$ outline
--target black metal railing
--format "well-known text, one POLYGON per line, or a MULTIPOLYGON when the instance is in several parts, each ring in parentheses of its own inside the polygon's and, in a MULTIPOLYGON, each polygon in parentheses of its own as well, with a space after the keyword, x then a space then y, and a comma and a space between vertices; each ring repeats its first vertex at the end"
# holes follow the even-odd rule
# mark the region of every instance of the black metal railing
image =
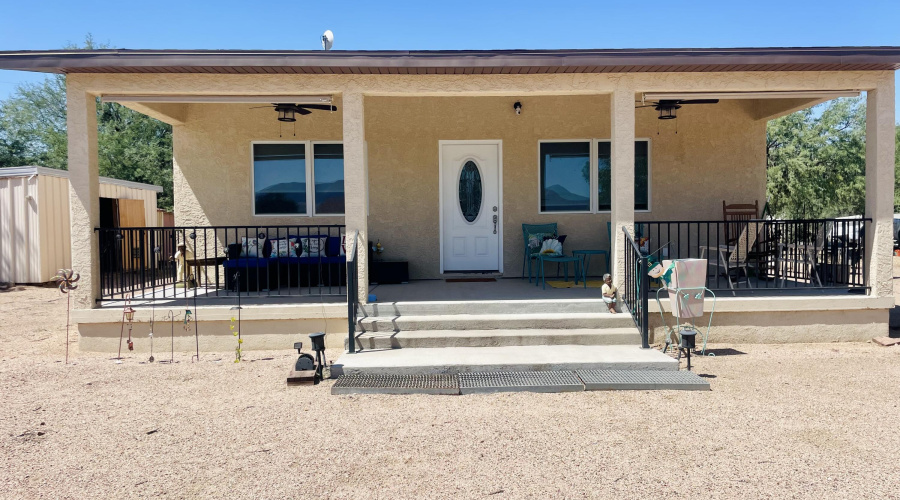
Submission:
POLYGON ((345 252, 345 230, 343 225, 283 225, 279 226, 205 226, 183 227, 95 228, 99 239, 101 295, 98 300, 163 300, 181 298, 234 298, 238 296, 283 297, 344 295, 348 276, 345 252))
POLYGON ((627 228, 623 228, 625 239, 625 274, 622 295, 625 306, 632 317, 641 337, 642 348, 649 348, 649 313, 648 309, 649 295, 648 258, 642 251, 640 247, 628 232, 627 228))
POLYGON ((356 353, 355 341, 357 336, 355 336, 359 298, 358 279, 358 242, 359 234, 356 230, 352 235, 347 237, 347 296, 348 318, 348 353, 356 353))
POLYGON ((848 219, 781 220, 753 220, 736 222, 714 221, 675 221, 641 222, 635 224, 635 237, 644 255, 652 255, 659 260, 670 259, 700 258, 708 261, 707 288, 716 291, 727 290, 735 293, 763 289, 773 293, 810 289, 843 289, 863 292, 867 291, 865 232, 872 219, 852 218, 848 219))

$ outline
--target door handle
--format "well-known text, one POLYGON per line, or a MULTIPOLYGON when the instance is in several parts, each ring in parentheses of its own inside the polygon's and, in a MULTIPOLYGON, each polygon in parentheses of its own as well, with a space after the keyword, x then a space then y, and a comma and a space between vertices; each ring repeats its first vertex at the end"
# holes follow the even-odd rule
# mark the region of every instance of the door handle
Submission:
POLYGON ((493 223, 494 225, 493 234, 497 234, 498 215, 494 214, 496 215, 493 215, 493 223))

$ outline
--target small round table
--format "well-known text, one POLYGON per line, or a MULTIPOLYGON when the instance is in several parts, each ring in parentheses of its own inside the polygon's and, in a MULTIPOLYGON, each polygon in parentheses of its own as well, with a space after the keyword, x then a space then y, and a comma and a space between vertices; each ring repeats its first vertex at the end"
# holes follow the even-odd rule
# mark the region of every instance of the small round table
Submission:
MULTIPOLYGON (((568 281, 568 263, 574 263, 575 279, 575 284, 578 285, 578 277, 580 273, 583 277, 584 270, 583 265, 583 256, 547 255, 539 255, 540 265, 540 281, 544 290, 546 287, 544 265, 545 262, 553 262, 564 265, 565 281, 568 281)), ((585 288, 586 288, 586 281, 582 280, 585 288)))
POLYGON ((574 250, 572 252, 573 256, 581 256, 583 259, 582 265, 583 271, 583 276, 586 281, 586 274, 589 268, 591 256, 594 255, 600 255, 604 256, 604 260, 607 272, 610 272, 610 261, 609 252, 605 250, 574 250))

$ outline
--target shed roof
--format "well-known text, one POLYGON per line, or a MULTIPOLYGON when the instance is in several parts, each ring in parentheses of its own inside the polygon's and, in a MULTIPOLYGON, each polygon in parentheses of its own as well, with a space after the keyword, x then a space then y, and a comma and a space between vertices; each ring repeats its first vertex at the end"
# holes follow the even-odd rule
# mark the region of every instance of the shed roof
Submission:
MULTIPOLYGON (((65 170, 36 166, 22 166, 18 167, 10 167, 0 168, 0 177, 22 177, 36 175, 45 175, 58 177, 69 178, 69 172, 65 170)), ((116 179, 105 177, 99 177, 99 183, 104 184, 115 185, 137 189, 154 191, 158 193, 164 192, 161 186, 124 180, 116 179)))
POLYGON ((615 49, 371 51, 209 50, 142 50, 119 49, 88 50, 0 51, 0 69, 56 73, 204 73, 231 74, 504 74, 753 71, 811 71, 900 70, 900 47, 793 47, 745 48, 615 49))

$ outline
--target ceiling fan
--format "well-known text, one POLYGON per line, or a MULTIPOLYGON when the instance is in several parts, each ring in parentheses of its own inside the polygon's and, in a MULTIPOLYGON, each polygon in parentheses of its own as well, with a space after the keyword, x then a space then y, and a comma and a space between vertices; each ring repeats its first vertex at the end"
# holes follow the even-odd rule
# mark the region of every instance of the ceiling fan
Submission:
POLYGON ((639 101, 642 105, 635 107, 640 108, 652 107, 659 112, 658 119, 662 120, 677 119, 676 110, 680 109, 682 105, 695 104, 715 104, 720 101, 717 99, 687 99, 685 100, 662 100, 645 104, 644 101, 639 101))
POLYGON ((311 110, 320 110, 337 111, 337 107, 329 104, 304 104, 282 103, 273 103, 272 105, 255 107, 250 109, 255 109, 271 107, 278 113, 278 121, 283 122, 295 122, 297 112, 301 115, 307 115, 311 113, 311 110))

